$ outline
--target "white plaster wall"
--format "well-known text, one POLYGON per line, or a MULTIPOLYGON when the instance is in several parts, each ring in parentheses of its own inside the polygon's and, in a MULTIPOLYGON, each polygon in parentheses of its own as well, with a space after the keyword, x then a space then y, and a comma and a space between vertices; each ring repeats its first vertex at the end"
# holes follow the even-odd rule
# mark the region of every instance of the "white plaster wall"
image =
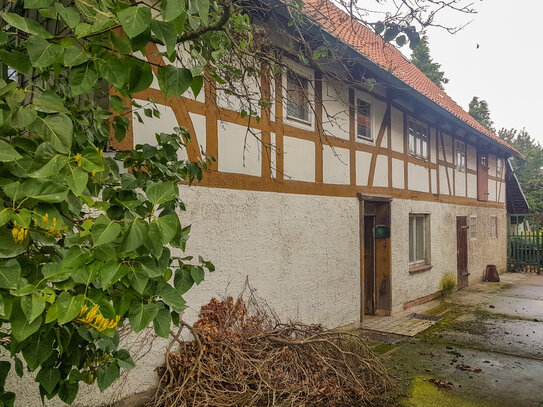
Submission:
POLYGON ((375 173, 374 172, 373 186, 380 187, 388 187, 388 157, 385 155, 378 155, 376 160, 375 173))
POLYGON ((489 192, 488 199, 489 201, 493 202, 497 201, 497 192, 496 187, 497 189, 497 184, 495 180, 489 179, 488 182, 488 194, 489 192))
POLYGON ((257 176, 261 176, 261 155, 260 130, 252 130, 255 134, 248 132, 248 127, 228 122, 219 121, 218 126, 218 157, 217 159, 219 171, 257 176))
POLYGON ((470 198, 477 198, 477 175, 468 173, 467 176, 467 197, 470 198))
POLYGON ((429 183, 428 170, 426 167, 418 165, 412 163, 408 163, 408 189, 414 191, 425 192, 429 192, 429 183))
POLYGON ((477 168, 477 153, 476 148, 475 146, 470 144, 466 144, 467 154, 466 161, 467 159, 467 168, 471 170, 476 170, 477 168))
POLYGON ((341 148, 324 145, 323 148, 323 182, 331 184, 350 184, 350 153, 348 149, 341 148))
POLYGON ((468 241, 468 270, 471 274, 469 278, 470 285, 481 281, 487 264, 495 264, 498 270, 506 268, 506 213, 504 209, 481 208, 469 206, 454 205, 430 202, 395 199, 391 203, 392 291, 393 312, 399 311, 402 307, 403 303, 435 293, 439 290, 442 277, 446 273, 452 273, 456 279, 457 272, 456 267, 457 262, 456 241, 456 216, 468 216, 472 215, 478 217, 478 239, 468 241), (425 213, 430 215, 431 231, 431 259, 432 269, 416 273, 409 273, 409 239, 408 235, 409 227, 408 221, 410 213, 425 213), (498 216, 498 239, 487 238, 490 234, 490 216, 498 216))
POLYGON ((433 163, 437 162, 437 158, 436 145, 437 147, 436 140, 436 129, 432 127, 430 130, 430 159, 432 163, 433 163))
POLYGON ((302 181, 315 182, 315 142, 284 136, 283 140, 284 158, 284 178, 289 179, 302 181))
POLYGON ((349 88, 343 84, 326 78, 323 82, 322 94, 323 110, 323 129, 325 134, 344 139, 349 139, 349 88))
MULTIPOLYGON (((439 194, 449 195, 449 181, 451 184, 451 188, 452 186, 452 179, 448 181, 447 178, 447 168, 443 166, 440 165, 439 168, 440 185, 440 189, 439 194)), ((452 189, 451 192, 452 194, 452 189)))
MULTIPOLYGON (((192 224, 191 236, 188 241, 186 255, 201 255, 215 264, 216 272, 207 275, 201 284, 192 288, 184 297, 188 306, 183 317, 190 324, 196 320, 200 308, 213 297, 238 296, 247 277, 259 296, 265 299, 277 312, 281 319, 323 324, 331 328, 358 321, 360 305, 359 203, 357 197, 346 198, 244 191, 213 188, 180 186, 181 196, 188 210, 180 215, 183 226, 192 224)), ((167 340, 157 340, 147 355, 137 362, 137 367, 129 373, 127 383, 119 382, 102 394, 94 387, 81 385, 80 394, 74 406, 94 407, 104 405, 113 397, 139 393, 153 388, 157 382, 156 367, 163 364, 167 340)), ((27 374, 22 380, 13 375, 8 382, 9 388, 18 390, 17 407, 41 406, 37 386, 27 374)), ((48 407, 65 406, 58 398, 44 403, 48 407)), ((141 339, 131 338, 136 348, 141 339)))
POLYGON ((196 134, 197 142, 201 151, 206 151, 206 116, 195 113, 189 112, 190 117, 196 134))
POLYGON ((498 202, 503 203, 505 203, 506 195, 506 183, 504 182, 500 182, 498 188, 498 202))
POLYGON ((489 154, 488 159, 488 175, 491 176, 496 176, 497 161, 497 157, 495 155, 491 154, 489 154))
POLYGON ((393 158, 392 161, 392 187, 394 188, 403 189, 404 187, 404 161, 402 160, 397 159, 393 158))
POLYGON ((360 186, 367 186, 368 184, 369 170, 371 159, 372 154, 367 152, 361 151, 356 151, 356 184, 360 186))
POLYGON ((466 197, 466 174, 464 171, 460 171, 456 169, 455 170, 454 178, 455 180, 455 195, 461 197, 466 197))
POLYGON ((437 170, 433 169, 431 169, 431 193, 435 194, 439 193, 437 189, 437 170))
MULTIPOLYGON (((156 104, 156 108, 160 113, 160 118, 154 117, 154 116, 150 118, 144 115, 143 110, 140 110, 140 115, 142 119, 143 123, 138 120, 136 115, 132 115, 132 121, 134 140, 134 145, 141 144, 157 145, 156 136, 157 133, 175 133, 174 128, 181 126, 178 123, 173 110, 168 106, 156 104)), ((188 157, 185 149, 178 150, 178 158, 185 161, 188 157)), ((134 100, 143 107, 147 107, 151 108, 153 106, 148 101, 140 100, 134 100)))
POLYGON ((452 145, 452 137, 449 135, 445 133, 442 134, 443 142, 443 147, 440 148, 440 158, 444 160, 451 163, 453 162, 452 145), (445 152, 445 158, 443 158, 443 148, 445 152))
POLYGON ((393 151, 399 152, 403 153, 404 149, 404 145, 403 112, 391 106, 391 124, 392 128, 391 135, 391 147, 393 151))

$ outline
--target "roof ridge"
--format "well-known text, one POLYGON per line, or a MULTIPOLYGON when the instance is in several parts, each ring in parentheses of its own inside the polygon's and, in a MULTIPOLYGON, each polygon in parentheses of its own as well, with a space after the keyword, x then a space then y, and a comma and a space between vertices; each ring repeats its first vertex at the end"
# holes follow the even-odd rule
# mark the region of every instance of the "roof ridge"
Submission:
POLYGON ((418 68, 413 64, 394 46, 382 38, 365 25, 338 7, 330 0, 304 0, 304 7, 306 14, 332 35, 350 46, 380 67, 386 70, 404 83, 464 122, 474 129, 521 156, 524 156, 511 145, 487 129, 468 113, 451 97, 431 80, 418 68), (370 38, 376 41, 368 42, 370 38))

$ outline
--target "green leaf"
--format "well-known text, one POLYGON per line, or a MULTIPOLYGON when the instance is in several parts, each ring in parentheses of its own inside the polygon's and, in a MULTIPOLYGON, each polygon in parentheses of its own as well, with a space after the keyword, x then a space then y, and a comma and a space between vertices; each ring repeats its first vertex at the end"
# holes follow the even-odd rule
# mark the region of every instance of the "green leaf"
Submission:
POLYGON ((13 128, 17 129, 21 129, 26 128, 32 124, 36 120, 37 116, 37 112, 29 106, 20 107, 11 118, 11 124, 13 128))
POLYGON ((203 86, 204 81, 204 77, 200 75, 193 77, 193 79, 191 85, 191 89, 195 98, 198 97, 199 94, 203 86))
POLYGON ((97 374, 97 381, 100 391, 104 391, 106 389, 116 380, 120 377, 119 368, 116 364, 110 363, 106 367, 99 370, 97 374))
POLYGON ((185 268, 176 271, 174 279, 174 285, 177 291, 182 295, 188 291, 193 285, 194 281, 191 275, 190 269, 185 268))
POLYGON ((90 252, 85 249, 83 249, 78 246, 74 246, 69 249, 64 256, 62 263, 62 267, 66 268, 70 268, 74 269, 82 266, 88 262, 92 256, 90 252))
POLYGON ((121 264, 114 260, 113 260, 106 263, 103 268, 101 274, 101 279, 102 287, 104 290, 108 288, 114 284, 127 274, 130 272, 130 268, 124 264, 121 264))
POLYGON ((121 232, 121 227, 119 223, 112 221, 106 224, 100 223, 96 223, 93 228, 92 231, 94 246, 98 246, 109 243, 115 240, 121 232))
POLYGON ((67 48, 64 54, 64 64, 69 67, 80 65, 86 62, 91 58, 90 54, 79 48, 75 46, 67 48))
POLYGON ((384 31, 385 27, 384 23, 380 21, 375 24, 374 29, 377 34, 380 34, 384 31))
POLYGON ((15 370, 18 377, 22 377, 24 373, 24 367, 22 361, 17 357, 15 357, 15 370))
POLYGON ((68 173, 65 179, 67 185, 72 191, 75 196, 80 196, 86 188, 88 180, 88 176, 87 172, 82 169, 78 167, 73 167, 69 166, 68 169, 68 173))
POLYGON ((150 8, 146 6, 139 6, 135 7, 129 7, 125 8, 118 12, 117 16, 125 32, 129 38, 133 38, 142 33, 150 26, 151 21, 152 17, 150 8))
POLYGON ((161 234, 163 244, 169 244, 176 235, 180 226, 178 216, 171 214, 167 214, 157 218, 156 221, 161 234))
POLYGON ((54 321, 58 319, 58 305, 55 303, 48 308, 45 319, 45 322, 46 324, 54 321))
POLYGON ((172 23, 163 21, 153 20, 151 23, 151 29, 159 39, 163 42, 166 47, 167 54, 172 55, 176 51, 177 35, 174 25, 172 23))
POLYGON ((124 349, 121 349, 114 354, 114 356, 117 360, 117 362, 120 368, 122 368, 126 370, 130 370, 134 368, 135 364, 128 351, 124 349))
POLYGON ((36 35, 42 38, 51 38, 53 35, 44 28, 36 21, 32 19, 26 18, 14 13, 5 13, 3 11, 0 15, 8 24, 18 29, 27 33, 36 35))
POLYGON ((204 280, 205 274, 203 268, 194 266, 191 269, 190 274, 191 272, 191 276, 195 283, 198 285, 204 280))
POLYGON ((146 242, 146 247, 148 247, 152 254, 158 259, 161 255, 163 250, 162 235, 159 228, 157 223, 153 221, 149 225, 149 231, 148 238, 146 242))
POLYGON ((46 333, 42 333, 39 335, 34 335, 28 346, 25 347, 22 352, 25 359, 27 363, 29 369, 32 371, 36 369, 46 361, 53 352, 54 341, 54 337, 51 332, 46 333))
POLYGON ((131 61, 129 73, 128 90, 131 93, 135 93, 140 92, 147 89, 152 84, 153 80, 153 73, 150 64, 144 62, 136 61, 131 61))
POLYGON ((158 305, 155 303, 148 303, 146 304, 138 302, 134 302, 130 307, 129 312, 129 321, 133 330, 137 333, 147 327, 154 319, 158 313, 158 305))
POLYGON ((80 294, 74 297, 64 290, 58 297, 56 302, 58 307, 58 324, 64 324, 71 321, 79 315, 84 304, 85 298, 83 294, 80 294))
POLYGON ((19 264, 16 259, 11 259, 6 261, 0 260, 0 288, 11 289, 16 289, 18 285, 21 275, 21 269, 19 264))
POLYGON ((145 272, 144 270, 140 269, 132 269, 132 272, 128 274, 128 278, 130 285, 134 290, 140 294, 143 294, 149 280, 149 276, 145 272))
POLYGON ((169 336, 171 324, 171 316, 169 310, 164 309, 159 310, 157 315, 153 321, 154 330, 156 334, 160 337, 164 338, 168 338, 169 336))
POLYGON ((32 66, 38 68, 45 68, 55 63, 62 55, 64 51, 63 47, 59 45, 51 43, 44 39, 37 36, 33 36, 28 39, 26 44, 28 53, 32 66))
POLYGON ((4 186, 4 192, 12 199, 17 200, 21 200, 25 198, 32 198, 43 202, 56 203, 64 201, 66 199, 69 189, 61 184, 43 179, 30 179, 20 184, 17 182, 4 186))
POLYGON ((50 6, 52 2, 52 0, 24 0, 24 8, 29 9, 42 9, 46 8, 50 6))
POLYGON ((58 368, 48 367, 42 367, 38 373, 35 380, 37 382, 44 388, 47 393, 52 393, 55 387, 60 381, 60 371, 58 368))
POLYGON ((182 14, 186 12, 186 0, 161 0, 161 10, 162 16, 165 21, 171 21, 173 20, 182 14))
POLYGON ((209 15, 210 1, 208 0, 199 0, 197 1, 198 9, 198 13, 200 17, 201 21, 203 25, 208 25, 209 21, 209 15))
POLYGON ((35 97, 32 103, 36 110, 45 113, 69 113, 68 109, 66 109, 61 98, 55 93, 51 91, 45 91, 35 96, 35 97))
POLYGON ((94 63, 89 61, 83 65, 75 66, 77 67, 72 68, 70 75, 70 83, 72 90, 72 95, 76 96, 89 91, 94 88, 98 79, 98 74, 94 67, 94 63))
POLYGON ((16 301, 14 301, 14 307, 10 321, 11 325, 11 331, 13 336, 16 341, 21 342, 33 334, 38 331, 42 324, 42 318, 41 316, 36 319, 30 324, 24 314, 20 308, 20 304, 16 301))
POLYGON ((128 72, 126 68, 126 64, 120 59, 110 54, 103 59, 104 60, 100 60, 98 65, 101 76, 108 82, 114 86, 115 88, 120 89, 124 87, 128 79, 128 72))
POLYGON ((56 155, 46 164, 42 167, 35 171, 29 174, 29 177, 34 178, 45 178, 50 177, 57 176, 61 170, 68 162, 68 157, 61 155, 56 155))
POLYGON ((79 387, 78 382, 72 383, 65 381, 60 387, 58 394, 59 398, 66 404, 71 405, 75 399, 78 393, 79 387))
POLYGON ((46 263, 41 270, 42 274, 47 281, 54 282, 61 282, 67 280, 70 276, 73 270, 62 268, 62 265, 59 263, 46 263))
POLYGON ((140 220, 135 220, 129 224, 128 228, 125 232, 123 242, 121 247, 123 252, 127 252, 132 251, 140 247, 144 242, 147 237, 149 229, 149 226, 147 222, 140 220))
POLYGON ((9 52, 5 50, 0 50, 0 60, 20 73, 24 75, 28 74, 31 67, 30 59, 24 54, 20 52, 16 51, 11 51, 9 52))
POLYGON ((11 235, 11 231, 4 228, 5 229, 0 229, 0 259, 5 258, 11 258, 16 256, 26 251, 28 244, 28 238, 22 243, 16 243, 11 235))
MULTIPOLYGON (((4 225, 10 221, 13 213, 13 210, 10 208, 5 208, 0 211, 0 227, 4 225)), ((0 145, 0 152, 2 148, 1 142, 0 145)))
POLYGON ((101 156, 99 152, 95 149, 91 147, 86 147, 81 153, 82 157, 81 158, 81 167, 85 170, 89 172, 93 172, 94 171, 99 172, 104 170, 104 164, 101 156))
POLYGON ((41 125, 36 127, 37 132, 42 132, 46 139, 51 142, 55 149, 59 152, 65 154, 69 153, 72 145, 73 137, 73 122, 68 116, 63 113, 59 113, 61 114, 49 115, 44 118, 39 117, 37 123, 41 121, 41 125))
POLYGON ((5 385, 5 382, 11 368, 11 363, 8 361, 0 361, 0 388, 4 389, 5 385))
POLYGON ((186 303, 179 292, 172 286, 165 282, 161 282, 158 288, 158 294, 165 303, 171 307, 174 311, 179 312, 184 311, 186 307, 186 303))
POLYGON ((34 321, 37 317, 41 315, 45 309, 45 302, 44 298, 38 295, 31 294, 21 298, 21 308, 27 319, 30 323, 34 321))
POLYGON ((181 97, 192 84, 192 75, 189 69, 185 68, 178 68, 172 65, 158 67, 157 77, 160 88, 166 98, 170 97, 181 97))
POLYGON ((23 157, 6 142, 2 140, 0 140, 0 162, 10 162, 15 161, 23 157))
POLYGON ((66 23, 71 29, 74 29, 77 24, 78 24, 80 20, 80 16, 78 10, 73 7, 67 7, 63 6, 60 2, 55 2, 55 8, 60 16, 66 23))
POLYGON ((157 182, 149 185, 146 189, 146 194, 148 199, 155 205, 160 204, 174 200, 177 196, 178 190, 176 186, 173 182, 169 182, 161 183, 157 182))

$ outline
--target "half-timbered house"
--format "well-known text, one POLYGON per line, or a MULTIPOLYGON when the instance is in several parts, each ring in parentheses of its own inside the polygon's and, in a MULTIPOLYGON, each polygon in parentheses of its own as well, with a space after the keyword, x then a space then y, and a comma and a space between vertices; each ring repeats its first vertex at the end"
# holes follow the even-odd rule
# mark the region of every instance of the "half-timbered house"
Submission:
MULTIPOLYGON (((134 96, 141 105, 151 98, 159 103, 160 118, 147 118, 142 124, 133 117, 130 135, 116 148, 131 148, 134 144, 153 143, 155 132, 169 132, 178 125, 188 128, 192 139, 183 158, 199 160, 204 153, 217 159, 199 184, 181 187, 188 212, 180 214, 183 224, 193 224, 187 251, 204 255, 215 263, 217 271, 186 295, 192 315, 214 295, 236 294, 246 278, 283 317, 336 326, 360 321, 364 314, 387 315, 438 295, 445 274, 453 274, 459 288, 481 281, 487 264, 506 268, 506 160, 520 153, 479 124, 403 56, 400 51, 326 1, 307 0, 306 9, 313 22, 314 37, 343 52, 338 59, 349 59, 349 65, 330 59, 319 65, 305 65, 284 53, 282 71, 264 76, 253 84, 262 99, 272 102, 259 106, 260 121, 241 113, 243 102, 220 90, 212 80, 206 81, 204 91, 194 98, 189 90, 183 98, 164 100, 155 82, 154 88, 134 96)), ((256 16, 255 21, 266 28, 273 43, 281 49, 282 32, 275 32, 270 19, 256 16)), ((164 63, 154 47, 146 55, 156 66, 164 63)), ((289 17, 277 7, 274 24, 289 17)))

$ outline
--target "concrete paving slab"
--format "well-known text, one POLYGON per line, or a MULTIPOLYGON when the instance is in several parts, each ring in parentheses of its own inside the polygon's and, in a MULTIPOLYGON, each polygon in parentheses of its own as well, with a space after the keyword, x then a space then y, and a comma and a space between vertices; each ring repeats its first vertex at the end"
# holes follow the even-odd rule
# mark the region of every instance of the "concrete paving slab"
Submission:
POLYGON ((487 301, 488 306, 484 306, 485 311, 492 313, 506 315, 515 318, 534 319, 543 320, 543 301, 521 298, 502 296, 497 296, 487 301))

